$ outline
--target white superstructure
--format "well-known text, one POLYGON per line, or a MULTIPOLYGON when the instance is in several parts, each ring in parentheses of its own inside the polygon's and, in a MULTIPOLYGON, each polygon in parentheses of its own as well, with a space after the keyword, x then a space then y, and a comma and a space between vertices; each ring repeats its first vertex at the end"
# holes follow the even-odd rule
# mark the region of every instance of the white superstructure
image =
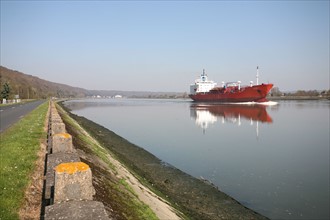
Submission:
POLYGON ((190 94, 203 93, 209 92, 212 89, 218 84, 211 80, 208 80, 207 74, 206 74, 204 69, 203 68, 203 72, 200 77, 200 78, 195 80, 195 83, 190 85, 190 94))

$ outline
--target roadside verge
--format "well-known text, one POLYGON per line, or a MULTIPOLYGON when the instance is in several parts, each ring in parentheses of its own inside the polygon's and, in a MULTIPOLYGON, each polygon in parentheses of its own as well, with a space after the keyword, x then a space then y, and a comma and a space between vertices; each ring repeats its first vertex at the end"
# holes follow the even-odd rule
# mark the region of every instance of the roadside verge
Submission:
POLYGON ((20 215, 30 219, 35 218, 39 218, 40 214, 40 209, 42 190, 43 160, 40 165, 37 161, 42 152, 42 147, 39 143, 45 143, 47 137, 46 132, 44 129, 47 111, 48 111, 48 102, 46 102, 28 114, 15 124, 0 134, 0 162, 0 195, 1 199, 0 206, 0 219, 19 219, 19 209, 22 207, 20 215), (38 166, 42 166, 40 171, 33 172, 38 166), (25 213, 24 209, 27 207, 29 207, 25 213), (25 194, 26 189, 29 189, 27 194, 25 194))

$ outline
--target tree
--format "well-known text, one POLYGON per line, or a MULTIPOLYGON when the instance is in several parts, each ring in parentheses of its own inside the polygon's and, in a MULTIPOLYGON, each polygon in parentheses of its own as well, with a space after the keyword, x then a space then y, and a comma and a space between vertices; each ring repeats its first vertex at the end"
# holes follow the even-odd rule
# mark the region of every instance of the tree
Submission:
POLYGON ((3 86, 3 88, 1 92, 1 95, 3 99, 8 99, 11 89, 8 83, 6 82, 3 86))
POLYGON ((281 96, 282 94, 282 93, 279 89, 278 87, 274 87, 273 89, 272 87, 271 94, 273 96, 281 96))

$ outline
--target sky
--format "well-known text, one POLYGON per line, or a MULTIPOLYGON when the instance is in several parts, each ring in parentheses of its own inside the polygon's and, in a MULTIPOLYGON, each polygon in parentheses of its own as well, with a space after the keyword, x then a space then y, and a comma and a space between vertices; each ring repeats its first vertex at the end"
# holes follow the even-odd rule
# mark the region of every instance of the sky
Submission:
POLYGON ((1 65, 6 67, 50 81, 87 89, 108 90, 189 92, 189 87, 204 69, 211 80, 219 84, 223 81, 241 81, 243 85, 255 80, 256 67, 259 66, 259 82, 272 83, 282 91, 325 89, 329 89, 329 1, 169 1, 11 1, 1 1, 1 65))

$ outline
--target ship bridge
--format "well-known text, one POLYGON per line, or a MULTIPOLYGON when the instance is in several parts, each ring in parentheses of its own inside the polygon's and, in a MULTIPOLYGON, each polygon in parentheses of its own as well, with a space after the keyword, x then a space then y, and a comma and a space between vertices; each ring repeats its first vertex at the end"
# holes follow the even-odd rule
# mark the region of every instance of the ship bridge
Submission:
POLYGON ((209 92, 212 89, 218 84, 211 80, 208 80, 208 78, 207 74, 206 74, 204 69, 203 68, 203 72, 200 76, 200 78, 196 79, 194 84, 191 84, 190 87, 190 94, 203 93, 209 92))

